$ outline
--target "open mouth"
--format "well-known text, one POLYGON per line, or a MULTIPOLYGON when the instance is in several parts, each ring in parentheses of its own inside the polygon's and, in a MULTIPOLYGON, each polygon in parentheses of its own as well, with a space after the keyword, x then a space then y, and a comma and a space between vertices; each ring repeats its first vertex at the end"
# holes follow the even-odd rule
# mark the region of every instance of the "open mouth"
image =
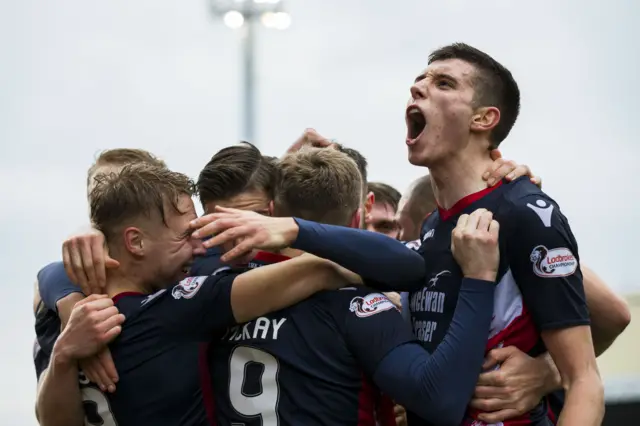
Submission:
POLYGON ((421 136, 425 129, 427 124, 426 120, 422 112, 418 107, 414 106, 410 106, 407 110, 406 114, 407 130, 407 143, 414 143, 421 136))

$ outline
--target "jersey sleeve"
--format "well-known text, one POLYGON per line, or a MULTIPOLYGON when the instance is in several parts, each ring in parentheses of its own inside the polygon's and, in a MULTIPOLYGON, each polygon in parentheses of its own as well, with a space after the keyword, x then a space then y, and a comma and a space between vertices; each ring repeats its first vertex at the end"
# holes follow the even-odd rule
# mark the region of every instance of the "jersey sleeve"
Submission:
POLYGON ((380 361, 394 348, 408 342, 416 341, 410 327, 390 300, 384 295, 365 288, 345 289, 338 291, 339 296, 334 307, 342 319, 342 330, 349 349, 368 376, 372 377, 380 361))
POLYGON ((412 250, 408 250, 402 243, 385 235, 364 230, 317 223, 295 218, 298 228, 298 235, 291 247, 308 252, 332 261, 361 276, 367 283, 371 282, 374 287, 383 291, 402 291, 413 287, 414 282, 417 286, 422 285, 426 274, 426 269, 422 256, 412 250))
POLYGON ((528 195, 516 201, 508 217, 511 230, 506 245, 511 272, 522 293, 524 302, 531 313, 536 326, 540 329, 557 329, 589 324, 589 316, 579 263, 578 247, 566 217, 561 213, 559 207, 548 197, 541 193, 528 195))
POLYGON ((41 298, 45 306, 49 309, 57 312, 57 301, 74 292, 82 293, 80 287, 72 283, 67 275, 62 262, 54 262, 42 268, 38 274, 38 287, 41 298))
POLYGON ((215 333, 223 331, 228 327, 236 325, 231 304, 231 290, 234 280, 238 273, 234 272, 230 272, 208 276, 188 277, 169 290, 170 294, 164 299, 162 309, 167 312, 161 316, 161 320, 166 328, 170 333, 181 335, 191 340, 204 341, 209 341, 215 333))

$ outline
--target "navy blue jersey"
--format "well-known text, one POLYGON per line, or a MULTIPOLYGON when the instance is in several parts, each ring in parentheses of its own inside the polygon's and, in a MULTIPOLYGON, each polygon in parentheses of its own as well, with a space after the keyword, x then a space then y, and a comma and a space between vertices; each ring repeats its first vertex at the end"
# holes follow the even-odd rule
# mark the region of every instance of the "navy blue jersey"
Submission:
POLYGON ((42 281, 49 283, 56 282, 61 291, 60 295, 63 297, 73 291, 68 291, 68 284, 72 285, 69 280, 64 269, 62 262, 56 262, 48 265, 41 269, 37 275, 38 289, 41 299, 37 307, 35 314, 35 328, 36 336, 33 354, 37 378, 39 379, 42 373, 48 366, 53 347, 60 333, 61 326, 61 322, 55 309, 55 303, 57 299, 52 303, 53 307, 48 307, 45 301, 46 295, 50 298, 56 298, 45 291, 45 297, 42 296, 42 281))
MULTIPOLYGON (((427 269, 426 284, 410 293, 411 321, 415 335, 431 353, 442 340, 449 327, 457 303, 462 273, 451 252, 451 234, 461 214, 484 208, 494 213, 494 217, 500 224, 500 265, 494 301, 494 314, 486 350, 504 346, 514 346, 534 357, 546 351, 538 330, 556 329, 589 324, 589 318, 580 271, 577 244, 566 219, 555 202, 524 177, 510 183, 503 183, 465 198, 449 210, 440 209, 426 219, 422 228, 419 251, 424 257, 427 269)), ((530 413, 522 417, 504 422, 504 426, 528 424, 544 425, 551 424, 550 406, 546 399, 530 413)), ((466 424, 481 426, 485 423, 474 420, 475 413, 470 412, 466 424)), ((420 425, 421 421, 411 416, 411 426, 420 425)))
MULTIPOLYGON (((392 401, 382 396, 370 379, 378 364, 389 351, 400 345, 415 340, 410 329, 390 301, 384 295, 363 287, 321 292, 298 304, 230 329, 221 341, 212 346, 212 375, 220 426, 241 425, 251 426, 286 425, 376 425, 376 419, 380 426, 395 425, 392 401)), ((217 275, 218 283, 229 283, 237 276, 237 272, 228 271, 217 275)), ((273 260, 283 257, 271 255, 273 260)))
POLYGON ((41 300, 35 314, 35 324, 36 338, 34 342, 33 357, 38 381, 42 373, 48 366, 55 342, 59 336, 61 323, 56 313, 51 310, 47 309, 41 300))
MULTIPOLYGON (((123 293, 114 298, 117 307, 126 317, 121 335, 109 346, 120 377, 115 394, 106 394, 108 412, 118 426, 149 424, 186 425, 208 425, 214 423, 210 378, 208 370, 207 353, 208 343, 216 334, 235 324, 230 303, 230 286, 212 284, 216 281, 208 277, 191 277, 172 288, 160 291, 150 296, 133 293, 123 293)), ((95 393, 97 399, 105 395, 95 393)))
POLYGON ((204 276, 213 275, 216 271, 225 266, 225 264, 221 262, 222 250, 218 247, 212 247, 207 249, 206 253, 202 256, 195 257, 190 270, 190 276, 204 276))

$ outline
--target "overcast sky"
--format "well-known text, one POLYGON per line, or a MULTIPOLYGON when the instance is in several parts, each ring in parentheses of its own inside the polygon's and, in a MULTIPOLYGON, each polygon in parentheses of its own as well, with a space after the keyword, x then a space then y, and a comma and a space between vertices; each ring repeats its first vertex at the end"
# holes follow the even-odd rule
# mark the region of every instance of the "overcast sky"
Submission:
MULTIPOLYGON (((620 292, 640 291, 640 283, 631 270, 637 259, 639 192, 633 179, 640 153, 638 109, 640 58, 638 47, 640 8, 633 0, 592 1, 426 0, 293 0, 287 5, 294 22, 287 32, 260 30, 258 37, 259 88, 257 142, 266 153, 279 154, 308 126, 362 151, 369 159, 371 180, 382 180, 402 189, 426 171, 408 165, 403 114, 411 82, 425 66, 430 50, 455 41, 464 41, 484 50, 510 68, 522 88, 522 114, 502 150, 505 156, 530 165, 544 179, 544 189, 560 203, 580 244, 580 256, 620 292)), ((214 152, 239 138, 239 35, 210 18, 205 0, 67 1, 59 2, 21 0, 0 2, 0 212, 2 240, 0 270, 4 274, 0 362, 4 383, 0 405, 0 420, 7 425, 34 425, 33 406, 36 382, 30 353, 33 339, 32 284, 39 267, 59 258, 61 241, 86 222, 85 176, 95 153, 105 148, 130 147, 145 148, 164 158, 172 168, 195 176, 214 152)))

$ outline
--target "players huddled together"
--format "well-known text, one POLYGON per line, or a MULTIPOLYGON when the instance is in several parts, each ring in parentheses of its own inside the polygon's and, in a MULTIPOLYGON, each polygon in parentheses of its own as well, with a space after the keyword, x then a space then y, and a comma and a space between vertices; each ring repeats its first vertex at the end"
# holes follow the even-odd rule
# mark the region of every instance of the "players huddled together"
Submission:
POLYGON ((102 151, 87 173, 87 196, 91 228, 64 241, 61 259, 38 271, 33 308, 37 320, 34 359, 38 380, 36 415, 41 426, 218 425, 276 426, 349 425, 355 426, 422 425, 600 425, 604 414, 604 392, 596 361, 630 322, 628 307, 593 271, 580 264, 576 239, 557 203, 541 190, 541 182, 528 168, 503 159, 497 149, 515 124, 520 108, 520 91, 510 72, 490 55, 460 42, 432 51, 426 69, 415 78, 406 111, 408 162, 430 169, 402 194, 387 184, 367 181, 367 161, 362 154, 308 128, 281 158, 267 156, 247 141, 217 151, 195 180, 172 170, 153 154, 135 148, 102 151), (194 198, 201 204, 205 215, 197 217, 194 198))

